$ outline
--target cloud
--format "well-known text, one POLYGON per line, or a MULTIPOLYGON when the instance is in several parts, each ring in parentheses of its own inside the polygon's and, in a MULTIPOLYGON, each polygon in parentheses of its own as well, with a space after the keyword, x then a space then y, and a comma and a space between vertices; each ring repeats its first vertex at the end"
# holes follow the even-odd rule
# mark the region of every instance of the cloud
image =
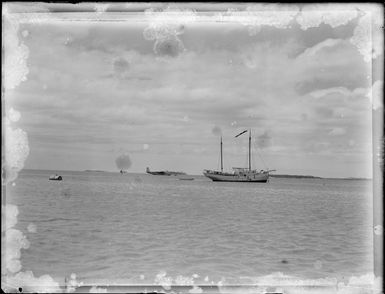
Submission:
POLYGON ((116 59, 113 64, 114 72, 120 77, 121 77, 129 70, 130 66, 129 62, 125 59, 121 57, 117 59, 116 59))
POLYGON ((315 55, 323 50, 325 50, 328 48, 332 48, 337 46, 338 45, 343 43, 344 42, 340 39, 327 39, 323 41, 310 48, 306 49, 304 53, 303 54, 312 57, 310 56, 315 56, 315 55))
POLYGON ((322 118, 329 118, 333 117, 334 113, 334 109, 328 106, 317 106, 316 105, 315 110, 316 115, 317 115, 322 118))
POLYGON ((215 125, 212 129, 212 134, 214 134, 216 136, 222 136, 222 131, 220 127, 216 126, 215 125))
MULTIPOLYGON (((311 74, 303 71, 309 59, 289 59, 286 54, 292 49, 284 46, 277 46, 270 42, 256 43, 249 46, 241 46, 238 52, 210 49, 201 53, 189 52, 171 60, 166 63, 158 61, 150 55, 138 53, 132 57, 127 56, 122 53, 118 55, 129 64, 130 80, 115 81, 111 79, 100 81, 94 74, 119 59, 107 52, 91 52, 87 61, 82 61, 82 56, 78 54, 70 55, 80 66, 74 70, 66 67, 52 75, 48 71, 44 83, 48 85, 48 90, 41 91, 48 107, 59 117, 67 117, 68 121, 84 122, 86 117, 83 109, 87 108, 96 115, 87 118, 87 124, 100 124, 108 122, 112 125, 149 125, 155 122, 170 123, 188 114, 189 118, 207 122, 213 119, 216 124, 222 126, 227 125, 236 120, 239 126, 257 122, 263 124, 268 118, 264 115, 268 108, 273 118, 275 112, 269 107, 290 94, 295 79, 310 78, 311 74), (46 92, 54 94, 60 89, 66 99, 55 104, 51 104, 51 99, 46 92), (254 61, 255 66, 243 66, 237 62, 244 56, 254 61), (67 107, 70 103, 76 108, 68 113, 61 111, 67 107), (290 74, 281 68, 289 68, 295 72, 290 74), (248 70, 259 70, 258 77, 248 70), (133 79, 146 75, 146 80, 133 79), (228 63, 230 59, 234 61, 231 69, 228 63), (100 60, 100 64, 90 61, 95 59, 100 60), (279 75, 279 82, 272 77, 279 75), (115 97, 109 100, 104 97, 115 97), (113 96, 109 93, 113 88, 113 96), (237 74, 232 74, 236 68, 237 74), (180 70, 185 73, 180 76, 180 70)), ((307 81, 303 86, 305 92, 317 86, 317 82, 307 81)), ((36 71, 36 76, 41 79, 44 75, 44 68, 36 71)), ((30 103, 31 108, 42 109, 42 104, 30 103)), ((126 63, 122 62, 121 72, 126 69, 126 63)), ((103 36, 95 28, 95 35, 103 36)), ((70 54, 63 51, 63 56, 70 54)), ((330 87, 327 83, 322 87, 330 87)))
POLYGON ((321 141, 308 141, 310 142, 305 142, 301 150, 311 154, 322 154, 324 155, 331 154, 330 143, 331 142, 321 141))
POLYGON ((328 134, 334 136, 340 136, 346 134, 346 130, 343 128, 335 128, 331 130, 328 134))
POLYGON ((316 98, 321 98, 328 95, 335 94, 340 94, 343 96, 348 96, 352 93, 347 88, 343 87, 332 87, 334 88, 329 88, 318 90, 316 90, 310 93, 310 95, 316 98))
POLYGON ((296 82, 295 89, 298 94, 303 95, 316 90, 338 87, 342 87, 353 90, 360 87, 367 87, 369 84, 368 76, 370 75, 370 70, 354 47, 348 41, 340 40, 334 40, 328 39, 306 50, 300 55, 296 59, 298 63, 298 72, 297 77, 301 77, 301 80, 296 82))
MULTIPOLYGON (((137 24, 127 23, 123 26, 109 23, 99 24, 89 23, 65 27, 42 24, 45 30, 39 30, 25 23, 21 29, 30 32, 24 40, 29 49, 29 77, 14 94, 16 98, 11 106, 23 115, 17 123, 26 130, 34 150, 66 150, 109 149, 124 146, 125 150, 142 149, 144 143, 151 144, 151 150, 142 153, 164 152, 171 155, 170 143, 185 142, 198 151, 214 134, 226 133, 234 128, 252 127, 261 135, 268 128, 283 135, 274 138, 274 147, 282 153, 296 149, 305 139, 315 143, 319 134, 326 136, 333 128, 345 128, 347 137, 353 132, 347 126, 354 125, 359 134, 367 128, 365 116, 368 101, 364 93, 370 84, 370 69, 350 40, 357 18, 335 29, 330 24, 303 30, 293 22, 288 21, 286 30, 273 26, 263 26, 255 36, 250 37, 247 28, 237 24, 210 24, 205 27, 183 20, 172 22, 171 15, 179 17, 179 13, 154 15, 148 15, 144 23, 137 24), (215 125, 222 131, 211 132, 215 125)), ((348 138, 360 142, 357 134, 348 138)), ((338 140, 338 136, 327 136, 331 140, 338 140)), ((114 170, 114 158, 110 159, 108 159, 114 170)), ((335 148, 339 144, 332 143, 329 148, 335 148)), ((271 134, 267 132, 267 143, 271 134)))
POLYGON ((266 130, 263 134, 258 136, 256 142, 258 147, 264 149, 262 148, 266 148, 272 146, 272 138, 266 130))

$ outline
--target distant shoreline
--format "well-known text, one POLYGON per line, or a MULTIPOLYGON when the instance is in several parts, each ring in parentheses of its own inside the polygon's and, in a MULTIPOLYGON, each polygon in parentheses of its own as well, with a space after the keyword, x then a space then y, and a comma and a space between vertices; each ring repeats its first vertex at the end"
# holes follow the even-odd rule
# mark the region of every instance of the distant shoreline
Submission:
MULTIPOLYGON (((302 179, 300 178, 307 179, 322 179, 343 180, 374 180, 371 178, 349 177, 322 177, 307 175, 301 175, 279 174, 270 174, 271 179, 272 178, 285 178, 302 179)), ((109 173, 120 173, 119 171, 115 171, 95 170, 91 169, 83 170, 62 170, 30 169, 24 169, 22 170, 39 171, 45 171, 49 172, 60 173, 61 171, 66 172, 88 172, 109 173)), ((132 172, 128 171, 124 173, 131 174, 147 174, 144 172, 132 172)), ((187 175, 194 176, 203 176, 202 174, 192 175, 194 174, 189 174, 187 175)))
POLYGON ((283 178, 310 178, 321 179, 323 178, 319 177, 308 175, 295 175, 279 174, 271 174, 270 177, 283 178))
POLYGON ((358 178, 352 177, 336 178, 338 177, 332 178, 327 178, 314 176, 308 175, 296 175, 278 174, 271 174, 270 177, 283 178, 300 178, 319 179, 324 179, 343 180, 373 180, 370 178, 358 178))

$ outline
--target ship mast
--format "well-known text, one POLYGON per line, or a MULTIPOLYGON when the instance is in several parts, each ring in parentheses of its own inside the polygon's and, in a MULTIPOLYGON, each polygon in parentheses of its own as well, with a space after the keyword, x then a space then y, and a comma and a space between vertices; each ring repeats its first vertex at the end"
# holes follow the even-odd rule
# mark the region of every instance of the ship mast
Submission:
POLYGON ((251 171, 251 128, 249 131, 249 171, 251 171))
POLYGON ((222 145, 222 135, 221 137, 220 148, 221 162, 221 172, 223 172, 223 160, 222 147, 223 143, 222 145))

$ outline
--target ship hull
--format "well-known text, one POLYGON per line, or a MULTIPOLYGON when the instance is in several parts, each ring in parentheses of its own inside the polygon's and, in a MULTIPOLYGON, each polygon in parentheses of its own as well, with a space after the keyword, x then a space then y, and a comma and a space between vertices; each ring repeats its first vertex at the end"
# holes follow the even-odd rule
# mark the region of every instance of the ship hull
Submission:
POLYGON ((166 176, 175 176, 184 175, 187 173, 181 172, 169 171, 165 170, 167 171, 149 171, 151 170, 147 167, 146 169, 146 173, 153 175, 166 176))
POLYGON ((161 171, 159 172, 147 172, 148 174, 155 175, 168 176, 172 175, 170 173, 161 171))
POLYGON ((256 173, 234 174, 228 174, 219 172, 205 171, 203 174, 207 177, 211 179, 212 181, 225 182, 254 182, 265 183, 267 182, 269 178, 269 174, 267 173, 256 173))
POLYGON ((164 171, 160 171, 158 172, 146 172, 149 174, 153 175, 170 176, 174 176, 185 175, 185 173, 179 172, 174 172, 164 171))

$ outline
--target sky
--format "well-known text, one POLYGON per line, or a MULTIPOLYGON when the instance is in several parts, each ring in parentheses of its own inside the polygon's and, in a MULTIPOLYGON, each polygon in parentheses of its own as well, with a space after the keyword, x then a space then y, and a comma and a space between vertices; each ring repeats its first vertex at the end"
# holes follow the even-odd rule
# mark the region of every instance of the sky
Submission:
POLYGON ((372 105, 369 93, 375 88, 382 87, 382 78, 376 74, 376 63, 383 58, 382 52, 375 57, 375 62, 369 61, 356 41, 366 14, 353 9, 353 13, 334 19, 334 23, 324 19, 314 25, 306 25, 296 12, 287 19, 275 10, 268 11, 268 17, 247 22, 237 20, 218 22, 211 18, 202 21, 181 17, 158 22, 155 14, 138 12, 135 16, 124 21, 95 21, 91 20, 66 21, 53 19, 20 23, 18 32, 19 42, 28 48, 27 66, 28 70, 25 80, 13 89, 7 90, 6 112, 20 112, 20 118, 12 125, 27 132, 29 152, 23 167, 31 169, 119 171, 115 160, 126 153, 130 159, 129 172, 143 172, 147 169, 183 171, 192 174, 202 174, 203 169, 219 169, 219 142, 222 135, 225 171, 235 167, 247 166, 247 134, 234 138, 241 130, 252 130, 252 164, 255 169, 275 169, 277 174, 302 174, 326 177, 372 177, 372 105))

